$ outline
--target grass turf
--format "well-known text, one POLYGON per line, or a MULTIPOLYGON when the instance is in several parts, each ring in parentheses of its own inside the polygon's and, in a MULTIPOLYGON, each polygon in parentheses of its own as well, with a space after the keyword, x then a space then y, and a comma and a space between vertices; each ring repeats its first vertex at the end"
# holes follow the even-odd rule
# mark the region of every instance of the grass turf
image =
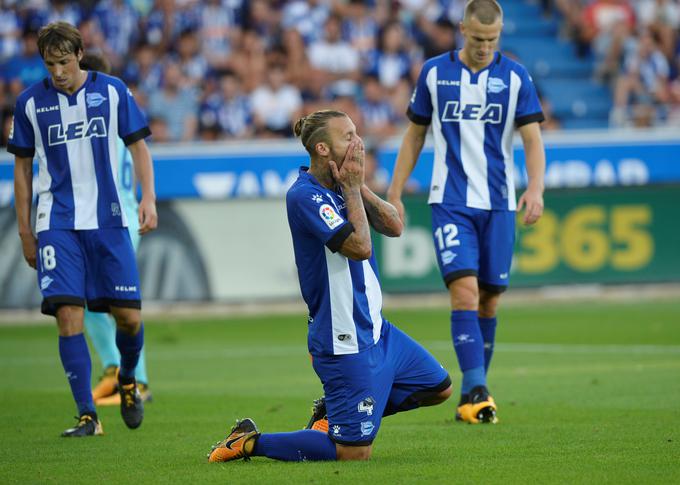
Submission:
MULTIPOLYGON (((500 424, 493 426, 471 426, 453 422, 456 398, 442 405, 387 417, 375 442, 372 461, 365 463, 282 463, 256 457, 250 463, 206 464, 205 455, 211 444, 222 438, 237 417, 253 417, 262 432, 299 430, 308 420, 311 401, 322 392, 306 353, 305 316, 243 317, 219 320, 197 320, 167 323, 147 322, 148 366, 155 401, 147 406, 145 422, 138 431, 126 430, 116 408, 99 408, 106 436, 76 440, 61 439, 59 433, 74 423, 75 412, 59 360, 55 327, 0 327, 0 437, 0 483, 206 483, 210 481, 260 483, 678 483, 680 479, 680 303, 671 302, 595 304, 583 303, 507 307, 501 312, 496 353, 488 383, 499 405, 500 424)), ((456 390, 460 379, 450 341, 447 309, 385 311, 386 316, 430 349, 450 369, 456 390)), ((95 376, 100 369, 95 356, 95 376)))

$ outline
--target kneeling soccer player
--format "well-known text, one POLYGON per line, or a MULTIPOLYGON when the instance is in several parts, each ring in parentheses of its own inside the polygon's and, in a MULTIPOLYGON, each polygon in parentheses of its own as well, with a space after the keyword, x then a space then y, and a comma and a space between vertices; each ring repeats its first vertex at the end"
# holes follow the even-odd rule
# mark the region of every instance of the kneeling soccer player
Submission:
POLYGON ((377 231, 391 237, 400 236, 403 226, 396 209, 369 190, 364 183, 364 146, 351 119, 343 112, 323 110, 298 120, 294 129, 310 155, 311 168, 301 167, 299 177, 287 194, 287 210, 302 293, 309 310, 308 344, 314 368, 324 387, 328 429, 326 433, 308 429, 287 433, 261 434, 252 419, 239 420, 226 438, 215 445, 208 456, 210 462, 220 462, 255 456, 263 456, 284 461, 365 460, 371 456, 372 443, 378 432, 382 417, 419 407, 442 403, 452 394, 451 382, 447 372, 423 347, 382 317, 382 296, 372 246, 369 224, 377 231))

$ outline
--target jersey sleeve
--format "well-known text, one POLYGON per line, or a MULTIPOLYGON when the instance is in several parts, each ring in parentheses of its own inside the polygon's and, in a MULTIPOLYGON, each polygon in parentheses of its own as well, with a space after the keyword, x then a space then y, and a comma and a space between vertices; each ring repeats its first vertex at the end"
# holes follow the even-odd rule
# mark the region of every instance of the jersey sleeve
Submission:
POLYGON ((295 218, 297 229, 306 231, 321 241, 333 252, 338 252, 344 242, 354 230, 353 225, 340 214, 333 201, 326 195, 311 191, 299 191, 291 200, 288 207, 289 213, 295 218))
POLYGON ((26 113, 25 103, 20 99, 17 101, 8 139, 7 151, 19 157, 33 157, 35 152, 35 140, 33 127, 26 113))
POLYGON ((536 88, 531 77, 525 69, 521 69, 519 73, 521 81, 521 85, 518 93, 517 106, 515 116, 515 123, 518 128, 524 125, 534 122, 542 122, 545 118, 542 111, 536 88))
POLYGON ((433 110, 430 93, 427 84, 427 77, 431 67, 426 62, 421 71, 409 103, 406 115, 413 123, 426 126, 430 124, 433 110))
POLYGON ((131 92, 120 80, 117 88, 120 99, 118 106, 118 128, 120 136, 125 144, 127 146, 150 135, 151 133, 144 115, 137 104, 131 92))

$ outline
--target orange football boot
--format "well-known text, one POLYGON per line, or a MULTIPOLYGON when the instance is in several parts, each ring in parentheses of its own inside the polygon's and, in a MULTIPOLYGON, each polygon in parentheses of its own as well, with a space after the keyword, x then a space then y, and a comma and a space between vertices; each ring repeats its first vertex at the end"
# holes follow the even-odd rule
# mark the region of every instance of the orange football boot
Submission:
POLYGON ((225 462, 243 458, 245 461, 249 461, 257 439, 260 434, 254 422, 249 417, 242 420, 238 420, 227 437, 213 446, 207 457, 209 462, 225 462))
POLYGON ((463 395, 457 409, 456 420, 473 424, 486 423, 495 424, 499 421, 496 415, 497 407, 494 400, 490 395, 486 386, 477 386, 471 390, 469 394, 463 395))
POLYGON ((100 378, 99 381, 92 391, 93 398, 96 404, 100 404, 96 401, 114 395, 118 395, 118 381, 117 377, 119 368, 116 366, 110 366, 105 369, 103 374, 100 378))

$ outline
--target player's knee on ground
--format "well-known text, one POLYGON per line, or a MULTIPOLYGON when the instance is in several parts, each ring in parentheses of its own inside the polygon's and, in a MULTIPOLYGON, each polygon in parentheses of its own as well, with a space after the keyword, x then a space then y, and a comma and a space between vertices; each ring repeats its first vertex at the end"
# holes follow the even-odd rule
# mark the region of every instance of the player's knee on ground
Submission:
POLYGON ((483 288, 480 288, 479 293, 479 306, 478 313, 480 317, 485 318, 492 318, 496 316, 497 308, 501 297, 501 293, 487 290, 483 288))
POLYGON ((370 459, 372 451, 372 445, 364 446, 348 446, 344 445, 336 444, 336 452, 338 461, 364 461, 370 459))
POLYGON ((76 335, 83 332, 84 309, 80 306, 66 305, 61 305, 56 312, 56 317, 59 330, 59 335, 64 337, 69 336, 76 335))
POLYGON ((477 310, 479 305, 479 291, 476 277, 472 276, 466 276, 452 281, 448 286, 451 299, 451 305, 454 310, 477 310))
POLYGON ((141 313, 138 309, 115 307, 111 307, 111 312, 114 317, 118 329, 127 334, 134 335, 139 331, 141 324, 141 313))

